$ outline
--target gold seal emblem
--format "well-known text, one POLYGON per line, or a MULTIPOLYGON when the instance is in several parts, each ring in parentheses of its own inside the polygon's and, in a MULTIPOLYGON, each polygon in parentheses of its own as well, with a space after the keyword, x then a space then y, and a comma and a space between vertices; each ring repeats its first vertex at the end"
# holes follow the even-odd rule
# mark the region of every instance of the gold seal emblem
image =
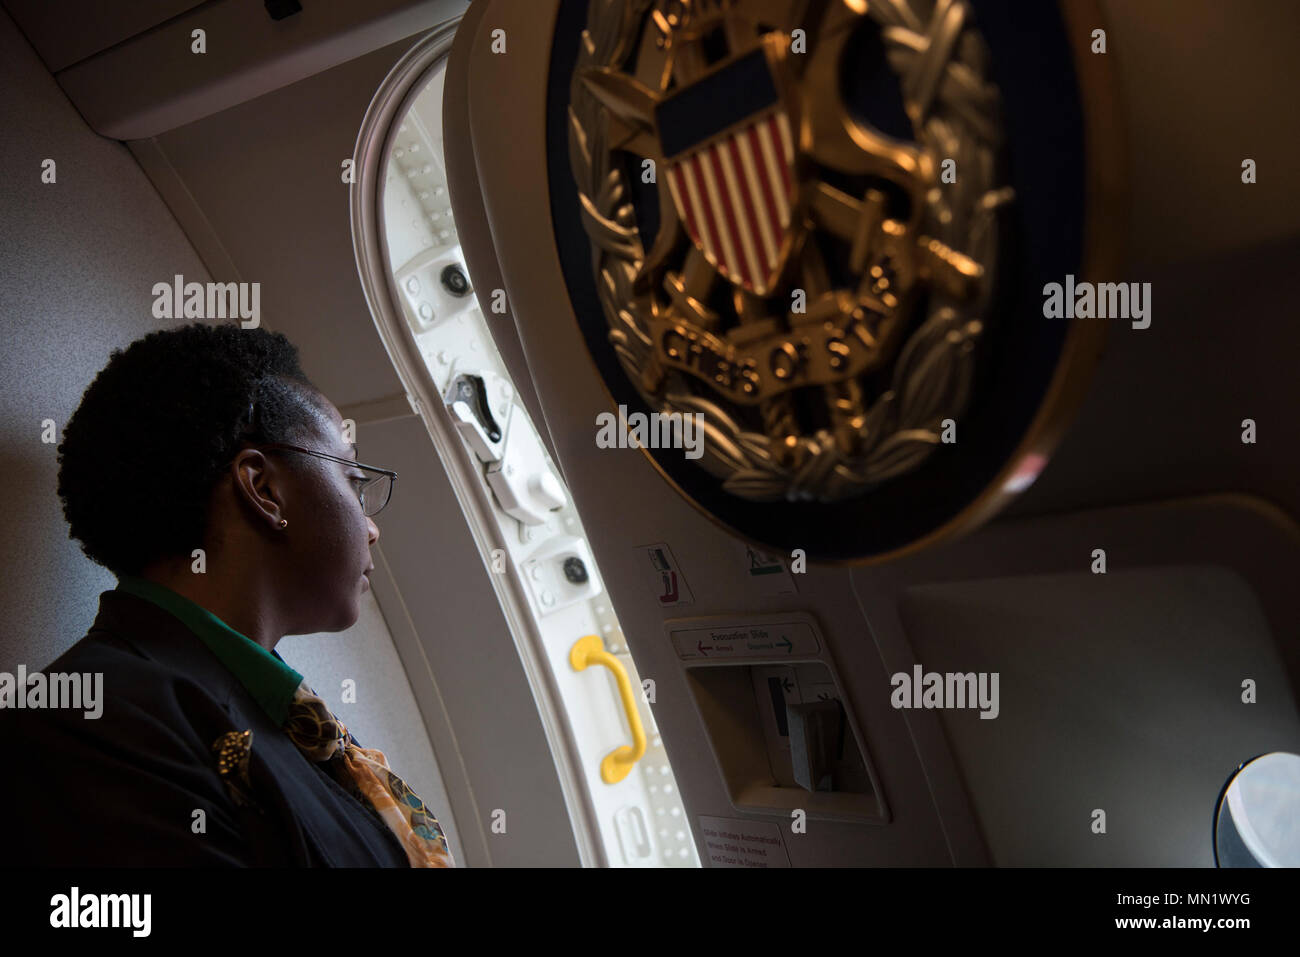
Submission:
POLYGON ((649 407, 663 414, 703 415, 704 450, 699 462, 735 496, 757 501, 841 501, 917 468, 960 420, 971 392, 976 346, 985 328, 998 247, 998 210, 1014 197, 999 181, 1000 95, 986 75, 987 51, 962 0, 923 3, 906 0, 592 0, 571 83, 569 113, 570 160, 609 336, 623 369, 649 407), (844 91, 847 78, 867 70, 865 49, 896 79, 906 131, 885 132, 854 108, 844 91), (658 223, 654 235, 642 235, 646 218, 658 223))

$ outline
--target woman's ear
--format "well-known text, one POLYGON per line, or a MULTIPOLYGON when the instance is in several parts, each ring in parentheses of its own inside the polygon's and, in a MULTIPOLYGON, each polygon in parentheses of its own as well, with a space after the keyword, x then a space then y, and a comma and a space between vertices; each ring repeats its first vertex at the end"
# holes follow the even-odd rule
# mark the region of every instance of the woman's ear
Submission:
POLYGON ((239 452, 231 464, 230 473, 233 491, 237 500, 241 501, 270 529, 278 531, 285 527, 279 524, 287 518, 283 513, 289 496, 289 473, 274 460, 255 448, 247 448, 239 452))

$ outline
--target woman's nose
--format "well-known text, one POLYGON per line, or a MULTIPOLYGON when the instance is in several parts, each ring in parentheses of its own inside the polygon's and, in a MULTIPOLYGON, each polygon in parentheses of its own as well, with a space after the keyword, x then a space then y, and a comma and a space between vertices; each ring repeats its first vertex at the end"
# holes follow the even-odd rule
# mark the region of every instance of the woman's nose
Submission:
POLYGON ((367 516, 368 531, 368 540, 370 545, 374 545, 378 541, 380 534, 378 526, 373 520, 373 519, 367 516))

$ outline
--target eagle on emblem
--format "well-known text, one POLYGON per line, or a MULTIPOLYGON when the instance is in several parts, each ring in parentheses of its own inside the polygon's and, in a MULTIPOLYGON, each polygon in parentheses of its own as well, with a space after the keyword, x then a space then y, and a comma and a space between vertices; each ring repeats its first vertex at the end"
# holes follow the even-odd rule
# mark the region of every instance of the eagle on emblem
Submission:
POLYGON ((704 412, 712 451, 700 461, 734 494, 755 499, 843 499, 918 466, 939 442, 944 421, 960 417, 969 389, 973 348, 984 326, 989 273, 996 255, 996 210, 1013 197, 994 183, 997 89, 982 78, 983 50, 962 0, 940 0, 925 17, 904 0, 643 0, 625 4, 593 0, 570 92, 570 155, 612 342, 625 371, 646 400, 663 412, 704 412), (884 133, 847 100, 844 76, 872 43, 893 69, 915 141, 884 133), (658 197, 657 233, 643 238, 630 180, 638 173, 658 197))

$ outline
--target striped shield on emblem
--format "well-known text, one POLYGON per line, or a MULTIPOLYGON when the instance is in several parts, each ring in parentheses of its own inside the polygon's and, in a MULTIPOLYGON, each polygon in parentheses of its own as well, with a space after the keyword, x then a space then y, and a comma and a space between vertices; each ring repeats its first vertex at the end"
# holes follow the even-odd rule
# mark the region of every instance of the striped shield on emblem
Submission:
POLYGON ((660 103, 656 109, 656 123, 666 163, 665 174, 677 211, 691 238, 709 262, 732 282, 761 296, 772 290, 785 262, 797 184, 794 172, 794 150, 789 118, 775 86, 765 48, 759 47, 731 61, 660 103))

